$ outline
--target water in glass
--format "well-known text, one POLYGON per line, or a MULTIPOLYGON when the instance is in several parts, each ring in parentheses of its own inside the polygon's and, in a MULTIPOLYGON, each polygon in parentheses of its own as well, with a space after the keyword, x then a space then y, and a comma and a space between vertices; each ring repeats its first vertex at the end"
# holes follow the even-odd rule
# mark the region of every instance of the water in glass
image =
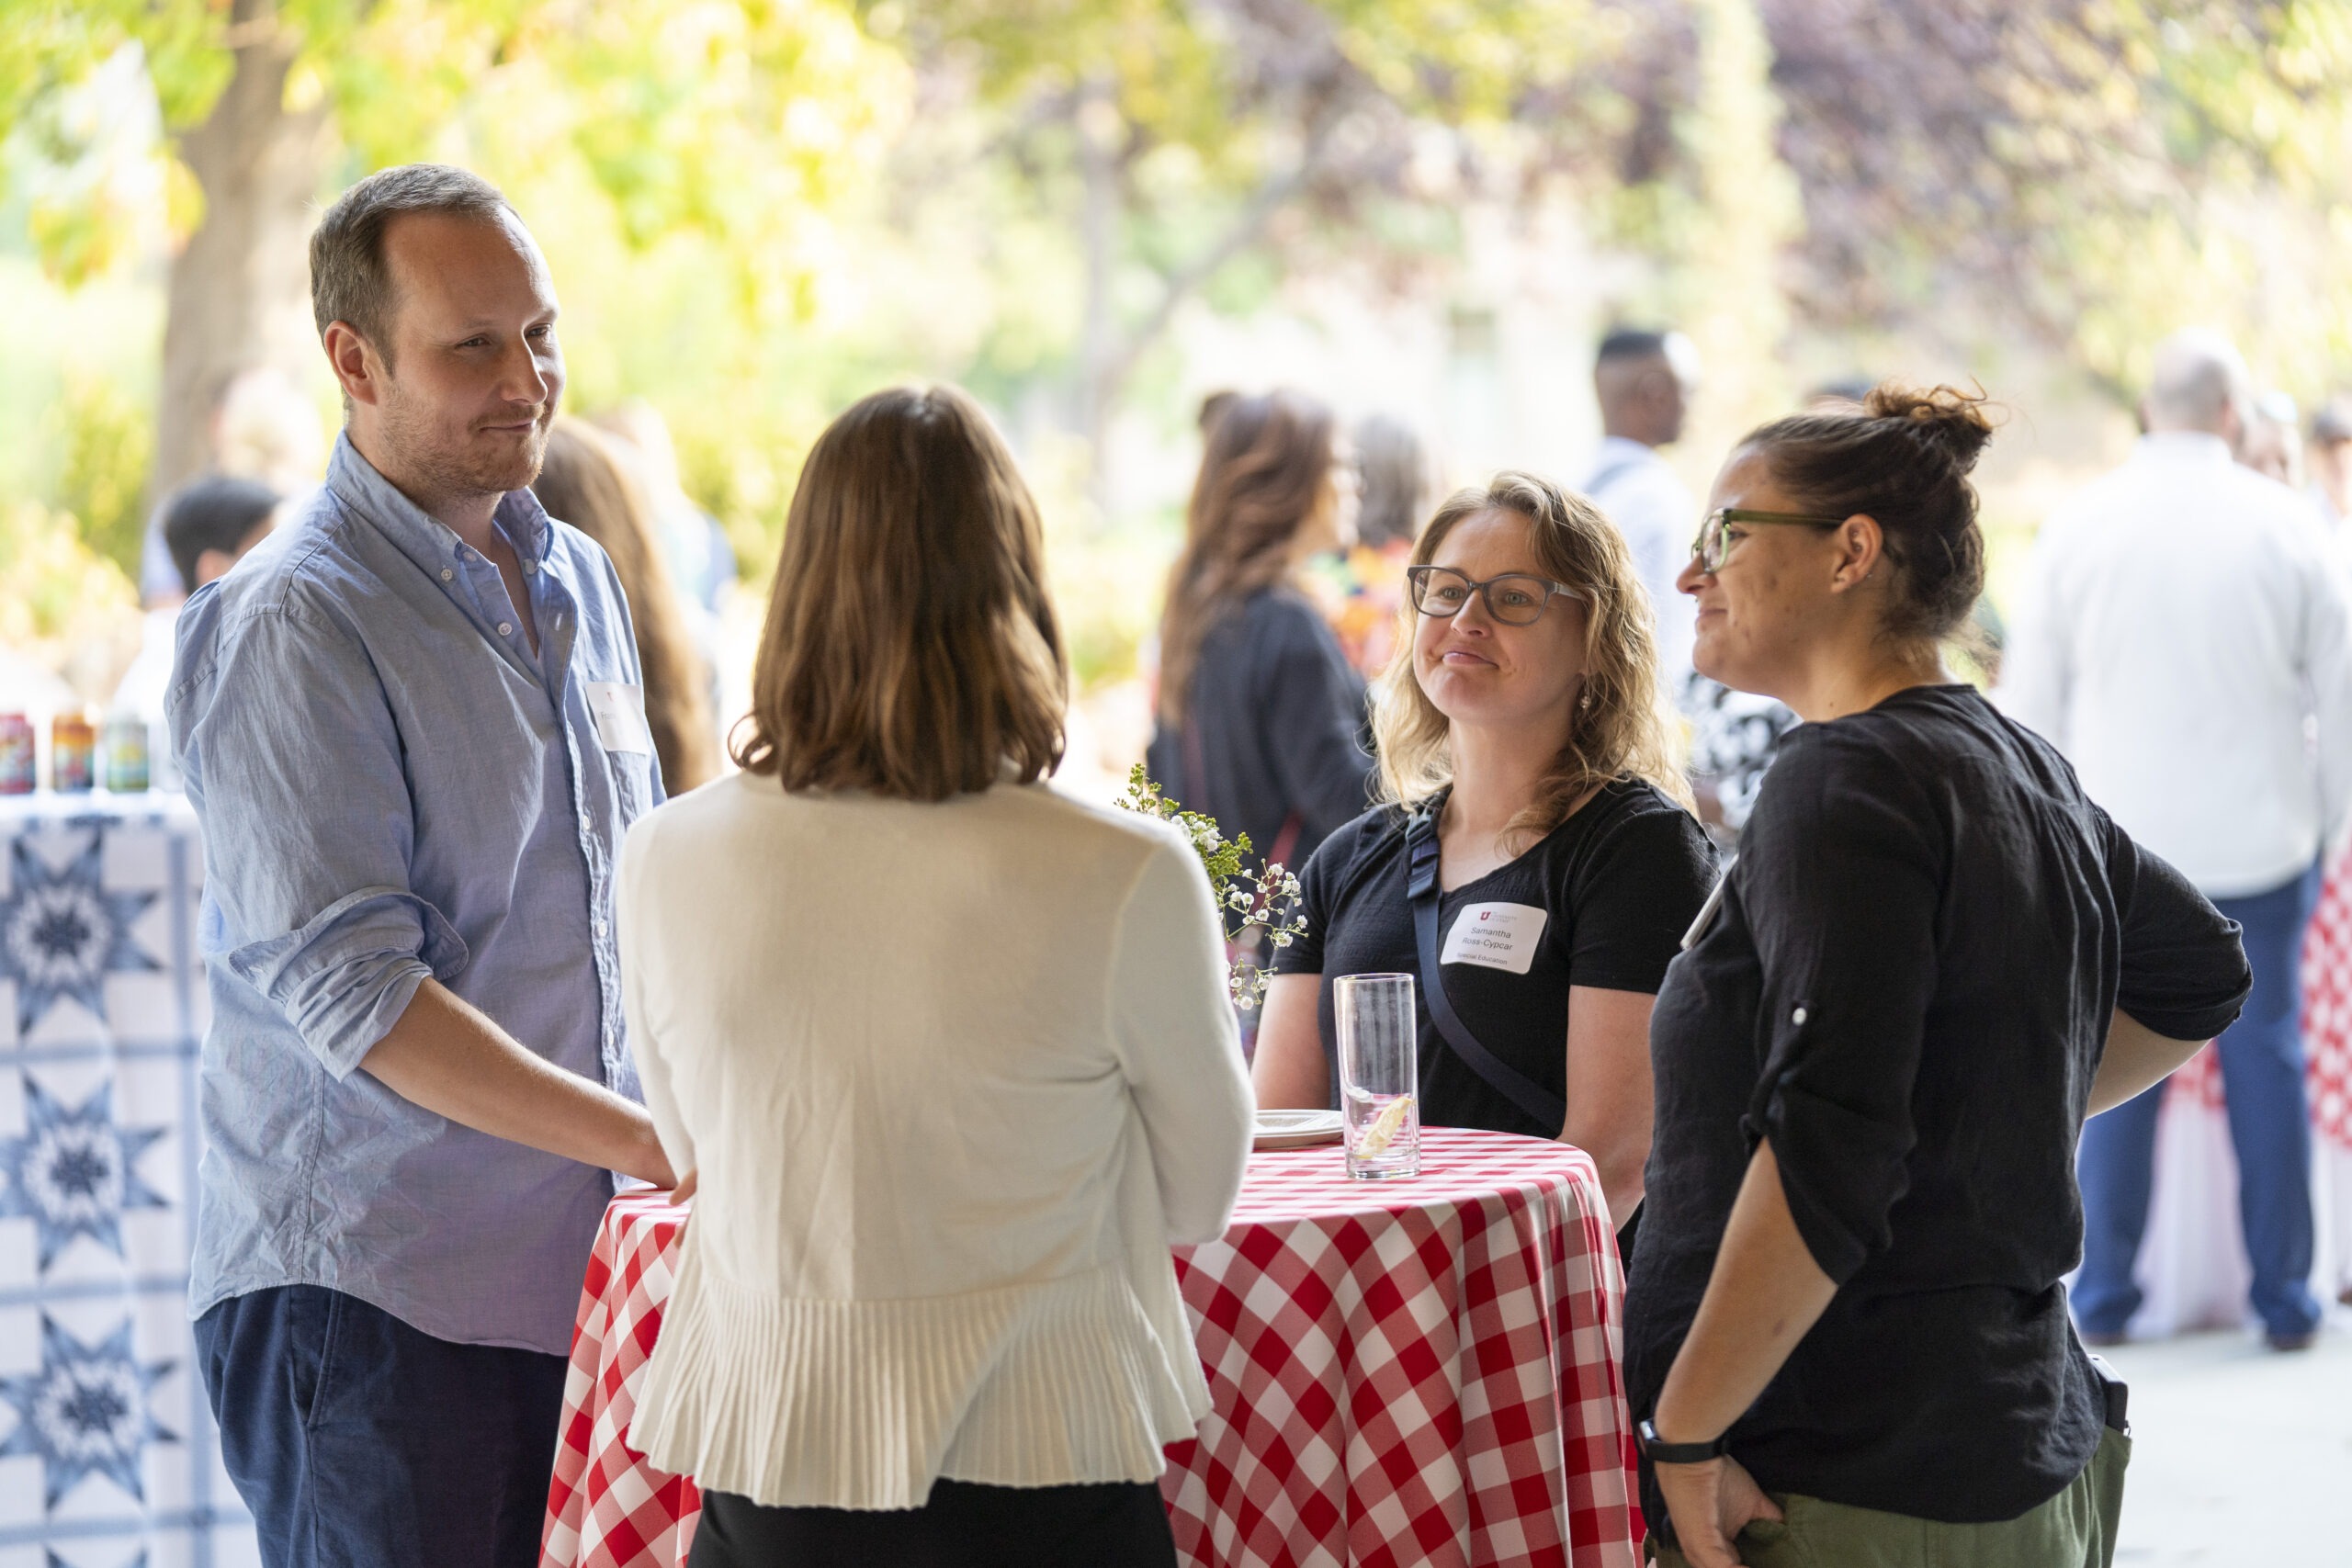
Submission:
POLYGON ((1419 1169, 1419 1117, 1418 1101, 1417 1021, 1413 976, 1400 973, 1345 976, 1336 980, 1334 995, 1345 1129, 1346 1165, 1351 1177, 1375 1179, 1417 1175, 1419 1169))

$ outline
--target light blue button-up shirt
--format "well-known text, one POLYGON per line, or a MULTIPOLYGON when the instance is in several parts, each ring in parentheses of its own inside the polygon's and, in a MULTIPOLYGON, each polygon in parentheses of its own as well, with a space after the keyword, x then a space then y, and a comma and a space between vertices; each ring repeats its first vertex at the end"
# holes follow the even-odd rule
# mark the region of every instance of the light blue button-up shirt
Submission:
POLYGON ((612 922, 615 861, 627 827, 662 799, 657 763, 639 725, 601 729, 590 696, 638 702, 640 678, 624 594, 600 547, 546 514, 527 489, 502 500, 495 522, 522 560, 540 648, 534 653, 496 567, 384 479, 345 438, 337 443, 325 485, 300 514, 185 607, 168 712, 174 746, 204 829, 207 872, 199 930, 214 1010, 198 1077, 203 1151, 189 1297, 194 1316, 232 1295, 298 1282, 352 1293, 443 1339, 567 1353, 582 1270, 613 1181, 610 1173, 470 1131, 403 1100, 358 1067, 431 975, 547 1060, 636 1099, 612 922))

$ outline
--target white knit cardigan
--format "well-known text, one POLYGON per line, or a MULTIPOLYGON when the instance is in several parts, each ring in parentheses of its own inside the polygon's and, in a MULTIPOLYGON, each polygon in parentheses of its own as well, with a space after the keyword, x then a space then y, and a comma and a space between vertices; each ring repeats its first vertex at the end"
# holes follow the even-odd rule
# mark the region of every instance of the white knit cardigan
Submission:
POLYGON ((1165 1443, 1192 1435, 1208 1394, 1173 1278, 1169 1244, 1214 1239, 1227 1222, 1248 1153, 1252 1102, 1224 987, 1220 928, 1197 860, 1173 829, 1035 786, 1007 784, 933 805, 853 794, 789 795, 770 779, 738 773, 662 807, 631 829, 621 855, 617 892, 627 1017, 649 1107, 673 1167, 698 1170, 698 1191, 630 1438, 656 1466, 764 1504, 887 1509, 921 1506, 937 1476, 1008 1486, 1152 1480, 1165 1443))

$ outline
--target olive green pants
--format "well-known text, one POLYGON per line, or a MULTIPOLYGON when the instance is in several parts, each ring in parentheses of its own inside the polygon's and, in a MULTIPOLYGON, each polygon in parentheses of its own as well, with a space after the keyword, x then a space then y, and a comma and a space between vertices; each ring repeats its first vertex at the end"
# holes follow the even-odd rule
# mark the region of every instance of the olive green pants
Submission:
MULTIPOLYGON (((1756 1521, 1740 1533, 1736 1542, 1742 1562, 1752 1568, 2110 1568, 2131 1449, 2130 1438, 2109 1428, 2089 1466, 2062 1493, 2017 1518, 1996 1523, 1951 1524, 1828 1502, 1798 1495, 1774 1495, 1785 1516, 1784 1522, 1756 1521)), ((1665 1568, 1690 1568, 1684 1554, 1652 1539, 1654 1560, 1665 1568)))

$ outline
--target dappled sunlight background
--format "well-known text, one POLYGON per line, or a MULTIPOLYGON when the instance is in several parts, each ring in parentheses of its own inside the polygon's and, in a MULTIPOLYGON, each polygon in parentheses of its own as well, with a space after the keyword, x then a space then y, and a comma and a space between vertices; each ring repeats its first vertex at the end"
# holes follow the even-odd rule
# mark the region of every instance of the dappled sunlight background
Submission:
POLYGON ((1506 463, 1579 477, 1599 437, 1588 374, 1596 335, 1616 321, 1683 326, 1707 367, 1691 431, 1670 457, 1701 491, 1734 435, 1836 376, 1980 380, 2010 412, 1984 472, 1996 607, 2052 502, 2122 451, 2148 346, 2177 325, 2213 322, 2239 338, 2264 383, 2310 405, 2352 375, 2352 7, 2329 0, 382 0, 377 5, 13 0, 0 18, 0 709, 103 704, 139 642, 138 538, 157 496, 197 471, 208 391, 250 366, 282 366, 334 422, 334 393, 311 331, 300 249, 315 211, 361 173, 413 158, 464 163, 503 185, 550 256, 576 411, 647 398, 671 423, 686 491, 725 525, 745 576, 721 624, 734 705, 800 457, 827 419, 865 390, 907 377, 956 379, 983 398, 1012 439, 1044 502, 1083 713, 1074 773, 1114 780, 1145 739, 1150 636, 1195 457, 1194 410, 1208 390, 1296 384, 1356 416, 1390 412, 1420 430, 1453 483, 1506 463))

